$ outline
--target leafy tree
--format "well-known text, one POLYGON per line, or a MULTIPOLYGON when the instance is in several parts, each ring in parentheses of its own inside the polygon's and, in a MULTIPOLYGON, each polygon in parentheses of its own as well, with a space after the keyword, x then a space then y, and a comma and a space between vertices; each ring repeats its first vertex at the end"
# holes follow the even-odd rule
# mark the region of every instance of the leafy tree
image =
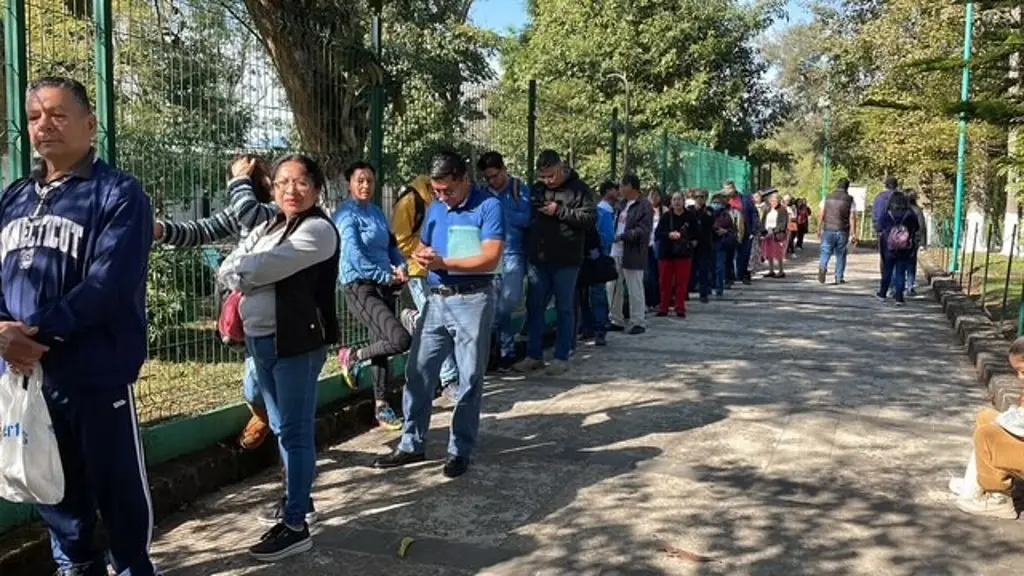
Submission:
POLYGON ((747 145, 760 134, 771 132, 777 103, 761 79, 766 66, 749 40, 767 28, 779 13, 780 1, 742 2, 730 0, 609 0, 599 3, 564 0, 535 0, 529 4, 531 23, 520 37, 503 48, 503 76, 492 112, 504 147, 523 150, 526 84, 532 78, 538 81, 538 147, 554 147, 566 154, 571 146, 578 170, 591 180, 606 176, 609 162, 607 148, 611 110, 617 106, 624 122, 623 82, 607 78, 610 73, 624 73, 630 82, 631 165, 649 182, 657 180, 657 132, 664 130, 738 155, 747 153, 747 145))

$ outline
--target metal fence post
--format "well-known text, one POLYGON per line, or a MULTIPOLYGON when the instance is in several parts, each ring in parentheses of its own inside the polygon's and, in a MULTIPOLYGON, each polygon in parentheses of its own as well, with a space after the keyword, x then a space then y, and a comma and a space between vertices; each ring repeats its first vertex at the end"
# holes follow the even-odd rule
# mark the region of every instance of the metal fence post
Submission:
POLYGON ((99 154, 108 164, 116 165, 116 136, 115 113, 113 23, 112 0, 93 0, 94 23, 96 30, 95 45, 95 57, 97 96, 97 114, 98 124, 97 145, 99 154))
MULTIPOLYGON (((974 267, 976 253, 977 239, 979 231, 978 226, 975 226, 974 230, 970 262, 970 269, 968 275, 967 296, 971 296, 971 288, 973 283, 974 267)), ((966 252, 966 244, 964 249, 966 252)), ((960 285, 963 289, 963 284, 960 285)), ((962 279, 962 273, 961 275, 961 281, 962 279)))
POLYGON ((25 92, 27 84, 27 58, 25 0, 7 0, 4 24, 6 69, 7 122, 9 165, 9 182, 24 177, 29 173, 31 156, 27 130, 27 116, 25 108, 25 92))
MULTIPOLYGON (((963 276, 964 272, 962 264, 966 259, 967 242, 962 242, 962 247, 961 245, 962 253, 959 258, 960 278, 959 282, 962 289, 963 287, 963 276)), ((978 229, 976 225, 972 239, 972 246, 976 246, 977 241, 978 229)), ((957 250, 954 242, 954 252, 953 257, 955 262, 957 257, 957 250)), ((973 247, 972 252, 971 267, 973 273, 973 247)), ((965 221, 964 225, 965 229, 961 233, 966 232, 967 224, 965 221)))
POLYGON ((992 245, 992 238, 994 230, 992 223, 989 223, 986 245, 986 252, 983 276, 983 281, 981 289, 981 306, 986 315, 988 314, 986 306, 987 283, 992 245))
POLYGON ((531 79, 528 86, 527 149, 527 178, 528 182, 533 183, 536 160, 536 123, 537 119, 536 115, 537 99, 537 84, 535 79, 531 79))
POLYGON ((610 176, 612 181, 615 182, 617 177, 618 136, 619 130, 618 107, 612 109, 612 115, 610 123, 611 134, 610 157, 610 176))
MULTIPOLYGON (((386 177, 383 159, 383 142, 384 132, 383 123, 385 99, 383 86, 379 84, 373 87, 371 95, 371 110, 370 161, 376 171, 374 203, 381 207, 383 201, 383 183, 386 177)), ((382 62, 382 21, 379 9, 373 16, 371 27, 371 43, 378 62, 382 62)))
POLYGON ((1006 275, 1004 280, 1003 295, 1000 311, 999 322, 1001 331, 1002 329, 1002 325, 1005 315, 1005 310, 1007 302, 1008 292, 1014 257, 1013 257, 1017 232, 1017 225, 1015 224, 1013 228, 1013 231, 1010 239, 1011 241, 1007 266, 1006 275))

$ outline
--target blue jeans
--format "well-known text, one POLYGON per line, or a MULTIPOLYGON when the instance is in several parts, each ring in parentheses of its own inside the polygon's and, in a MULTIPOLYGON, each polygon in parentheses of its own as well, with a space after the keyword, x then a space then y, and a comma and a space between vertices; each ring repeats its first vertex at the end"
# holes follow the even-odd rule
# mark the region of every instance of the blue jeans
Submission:
POLYGON ((254 370, 266 407, 271 429, 278 438, 279 448, 286 473, 286 501, 283 513, 283 521, 290 526, 303 526, 316 469, 315 418, 319 375, 326 359, 326 347, 296 356, 279 358, 276 353, 274 336, 246 338, 247 350, 253 359, 254 370))
POLYGON ((587 290, 589 291, 589 326, 594 335, 606 335, 609 319, 609 305, 605 283, 601 283, 590 286, 587 290))
POLYGON ((644 272, 644 302, 647 307, 656 307, 660 305, 659 272, 657 256, 659 245, 656 243, 650 246, 648 252, 648 261, 647 266, 644 272))
POLYGON ((915 248, 911 253, 906 269, 906 290, 916 290, 916 274, 918 254, 918 250, 915 248))
MULTIPOLYGON (((409 279, 409 287, 410 293, 417 308, 422 315, 429 293, 428 288, 427 279, 418 277, 409 279)), ((450 353, 445 359, 440 369, 441 383, 445 384, 458 381, 458 371, 454 353, 450 353)))
POLYGON ((728 251, 725 246, 719 244, 714 247, 715 252, 714 281, 714 288, 716 295, 720 296, 724 294, 724 289, 726 277, 726 271, 728 251))
POLYGON ((825 230, 822 234, 822 238, 820 252, 820 269, 827 270, 830 258, 834 254, 836 257, 835 277, 837 281, 843 280, 845 271, 849 236, 848 232, 825 230))
POLYGON ((403 394, 403 409, 405 420, 399 450, 409 453, 423 453, 429 427, 434 393, 439 383, 437 376, 444 360, 453 354, 459 367, 454 411, 452 415, 448 452, 452 456, 470 457, 476 445, 479 423, 484 376, 488 360, 491 333, 496 304, 495 290, 491 288, 472 293, 447 296, 436 294, 429 295, 420 316, 406 366, 406 383, 403 394))
POLYGON ((265 408, 265 404, 260 390, 258 381, 255 372, 255 365, 252 356, 247 356, 244 363, 243 388, 243 397, 248 404, 256 408, 265 408))
POLYGON ((515 341, 516 333, 511 327, 512 315, 521 302, 527 267, 527 259, 525 254, 503 254, 502 273, 499 280, 499 289, 498 300, 496 304, 496 317, 495 321, 499 344, 502 358, 515 358, 515 341))
POLYGON ((905 287, 907 268, 910 259, 909 255, 901 255, 887 254, 883 261, 883 271, 881 285, 878 295, 884 298, 887 294, 891 283, 896 300, 902 300, 905 287))
POLYGON ((544 313, 553 294, 557 315, 557 326, 554 358, 558 360, 568 360, 575 336, 575 290, 579 267, 556 267, 544 265, 529 264, 529 286, 527 294, 527 314, 528 330, 527 357, 539 360, 543 358, 543 337, 545 328, 544 313))

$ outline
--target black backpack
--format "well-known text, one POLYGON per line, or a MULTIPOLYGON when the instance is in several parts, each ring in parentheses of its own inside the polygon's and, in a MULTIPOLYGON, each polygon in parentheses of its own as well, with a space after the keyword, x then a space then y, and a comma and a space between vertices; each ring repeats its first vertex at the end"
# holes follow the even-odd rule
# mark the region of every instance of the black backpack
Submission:
POLYGON ((406 186, 394 203, 396 207, 403 198, 410 194, 413 195, 415 206, 415 213, 411 232, 414 235, 418 233, 425 218, 426 203, 417 190, 411 186, 406 186))

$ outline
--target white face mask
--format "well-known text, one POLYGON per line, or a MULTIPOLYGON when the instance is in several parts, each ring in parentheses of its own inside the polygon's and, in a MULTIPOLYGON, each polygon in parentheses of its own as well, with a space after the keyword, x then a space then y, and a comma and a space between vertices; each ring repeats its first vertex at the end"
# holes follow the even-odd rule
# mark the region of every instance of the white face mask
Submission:
POLYGON ((696 206, 696 202, 695 200, 691 198, 687 198, 684 203, 685 207, 691 207, 696 206))

